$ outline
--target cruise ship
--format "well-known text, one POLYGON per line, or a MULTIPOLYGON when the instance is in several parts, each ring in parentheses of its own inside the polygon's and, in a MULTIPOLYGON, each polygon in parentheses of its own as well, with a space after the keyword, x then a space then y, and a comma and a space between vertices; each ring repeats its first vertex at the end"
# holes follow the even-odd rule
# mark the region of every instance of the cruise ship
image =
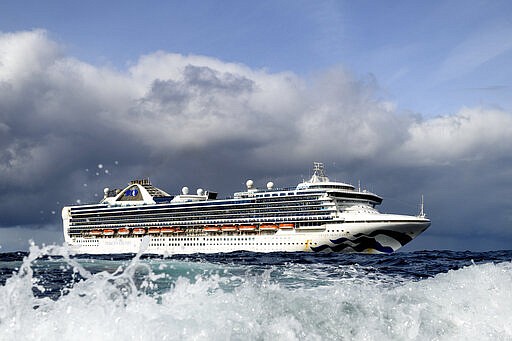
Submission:
POLYGON ((244 251, 257 252, 333 252, 356 253, 392 253, 411 241, 430 226, 430 221, 423 212, 423 203, 418 216, 380 213, 376 208, 382 201, 382 197, 346 183, 332 181, 325 175, 323 163, 315 162, 312 177, 294 187, 277 189, 271 181, 262 189, 255 188, 253 180, 246 181, 246 189, 226 199, 217 199, 217 193, 201 189, 191 194, 186 186, 180 194, 172 195, 152 185, 149 179, 133 180, 122 190, 105 188, 104 197, 99 203, 64 207, 62 213, 65 242, 73 253, 98 254, 142 253, 163 255, 244 251))

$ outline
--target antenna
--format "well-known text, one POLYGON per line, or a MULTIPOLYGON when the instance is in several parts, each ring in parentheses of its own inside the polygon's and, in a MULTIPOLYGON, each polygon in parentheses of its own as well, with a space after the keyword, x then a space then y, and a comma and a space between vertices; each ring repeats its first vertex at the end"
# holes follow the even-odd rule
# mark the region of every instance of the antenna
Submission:
POLYGON ((423 218, 427 217, 426 216, 424 212, 424 197, 422 193, 421 197, 420 210, 419 217, 423 218))

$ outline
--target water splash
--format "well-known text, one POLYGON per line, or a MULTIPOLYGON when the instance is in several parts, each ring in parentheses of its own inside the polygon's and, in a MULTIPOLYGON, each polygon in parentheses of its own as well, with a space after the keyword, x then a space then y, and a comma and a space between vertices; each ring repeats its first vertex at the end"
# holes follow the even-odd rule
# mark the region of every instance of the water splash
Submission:
POLYGON ((64 247, 55 246, 39 247, 32 245, 29 253, 20 263, 18 268, 0 289, 0 339, 12 340, 85 339, 117 340, 121 339, 168 340, 210 339, 217 340, 239 339, 286 340, 308 339, 319 340, 359 339, 376 340, 460 340, 464 339, 503 340, 512 338, 512 262, 475 264, 420 280, 402 276, 385 275, 372 266, 315 263, 303 258, 298 262, 259 259, 244 263, 235 258, 222 262, 193 258, 142 258, 140 253, 132 258, 97 259, 72 257, 64 247), (51 297, 45 294, 53 288, 39 274, 42 266, 60 271, 68 278, 58 294, 51 297))

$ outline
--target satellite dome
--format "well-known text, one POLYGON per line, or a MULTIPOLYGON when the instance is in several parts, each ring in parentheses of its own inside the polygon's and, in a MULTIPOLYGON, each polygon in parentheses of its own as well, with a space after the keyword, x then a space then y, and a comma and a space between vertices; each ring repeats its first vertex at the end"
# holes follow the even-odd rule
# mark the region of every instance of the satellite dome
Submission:
POLYGON ((269 190, 273 189, 274 183, 270 181, 270 182, 267 183, 267 189, 269 190))
POLYGON ((189 188, 185 186, 182 188, 182 194, 184 195, 188 195, 189 191, 189 188))
POLYGON ((105 187, 103 191, 105 195, 109 193, 108 192, 111 190, 107 187, 105 187))
POLYGON ((204 195, 204 193, 203 189, 199 188, 198 188, 196 192, 198 196, 200 196, 204 195))
POLYGON ((251 189, 252 188, 254 183, 253 180, 247 180, 246 185, 248 189, 251 189))

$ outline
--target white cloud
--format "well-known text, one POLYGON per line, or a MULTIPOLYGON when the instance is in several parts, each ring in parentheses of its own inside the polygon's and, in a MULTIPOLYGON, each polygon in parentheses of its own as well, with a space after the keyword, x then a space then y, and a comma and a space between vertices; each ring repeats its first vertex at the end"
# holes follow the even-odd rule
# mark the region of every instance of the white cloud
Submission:
POLYGON ((439 117, 412 124, 409 128, 410 137, 400 149, 400 154, 409 157, 410 162, 419 164, 426 163, 437 163, 441 164, 452 163, 462 160, 472 160, 493 159, 509 155, 512 142, 512 114, 497 109, 465 108, 455 115, 439 117))
POLYGON ((34 73, 41 72, 59 56, 60 50, 57 44, 47 38, 46 32, 42 30, 31 31, 15 33, 0 33, 0 72, 0 82, 8 82, 10 85, 15 86, 22 82, 31 78, 34 73))

